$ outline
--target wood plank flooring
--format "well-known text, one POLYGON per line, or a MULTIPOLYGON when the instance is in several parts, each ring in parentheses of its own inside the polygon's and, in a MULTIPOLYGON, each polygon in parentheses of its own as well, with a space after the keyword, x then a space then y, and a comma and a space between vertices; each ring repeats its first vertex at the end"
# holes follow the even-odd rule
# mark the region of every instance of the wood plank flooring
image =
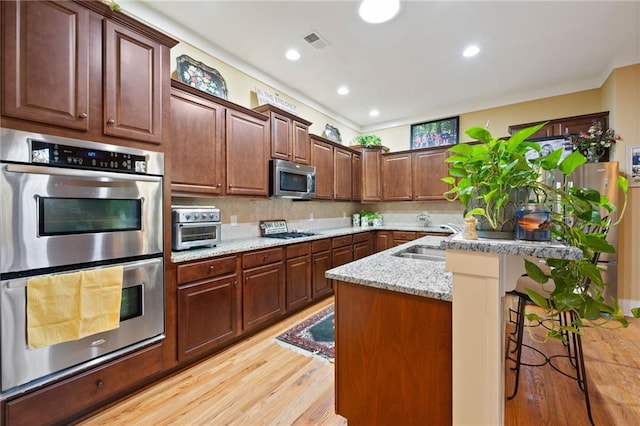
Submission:
MULTIPOLYGON (((334 365, 283 347, 273 340, 277 335, 332 303, 330 298, 289 318, 206 360, 172 376, 130 397, 84 421, 82 425, 289 425, 346 425, 346 420, 334 413, 334 365)), ((627 329, 610 330, 586 329, 583 338, 594 420, 597 425, 640 425, 640 324, 637 320, 627 329)), ((505 402, 505 425, 588 425, 583 396, 574 382, 547 367, 523 368, 519 393, 514 400, 505 402)), ((507 367, 507 391, 511 390, 512 376, 507 367)))

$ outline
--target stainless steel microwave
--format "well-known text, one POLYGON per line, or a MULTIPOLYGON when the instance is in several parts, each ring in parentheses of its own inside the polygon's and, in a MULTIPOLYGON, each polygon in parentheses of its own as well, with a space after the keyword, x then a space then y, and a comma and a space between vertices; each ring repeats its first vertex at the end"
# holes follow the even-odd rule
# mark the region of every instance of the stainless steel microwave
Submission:
POLYGON ((270 196, 275 197, 295 199, 310 199, 316 196, 316 167, 310 166, 277 159, 279 160, 270 160, 270 196))

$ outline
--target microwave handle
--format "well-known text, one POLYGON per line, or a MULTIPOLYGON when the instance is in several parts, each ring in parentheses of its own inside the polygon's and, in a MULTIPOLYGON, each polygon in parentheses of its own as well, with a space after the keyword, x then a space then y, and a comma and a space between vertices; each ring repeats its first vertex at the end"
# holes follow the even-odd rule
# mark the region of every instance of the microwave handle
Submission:
POLYGON ((161 182, 161 177, 156 176, 132 174, 116 173, 105 171, 100 171, 98 176, 94 177, 94 174, 88 175, 86 170, 57 168, 15 164, 6 164, 5 171, 13 173, 23 173, 71 177, 93 180, 98 180, 111 179, 115 181, 133 181, 156 182, 161 182))

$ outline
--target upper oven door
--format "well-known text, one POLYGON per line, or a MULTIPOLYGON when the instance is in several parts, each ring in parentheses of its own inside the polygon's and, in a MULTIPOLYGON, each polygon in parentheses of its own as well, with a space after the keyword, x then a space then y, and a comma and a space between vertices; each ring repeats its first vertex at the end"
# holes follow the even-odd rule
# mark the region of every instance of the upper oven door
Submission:
POLYGON ((4 199, 0 211, 0 268, 3 274, 14 272, 161 253, 163 241, 162 207, 163 203, 162 178, 156 176, 82 170, 20 164, 3 164, 0 179, 0 193, 4 199))

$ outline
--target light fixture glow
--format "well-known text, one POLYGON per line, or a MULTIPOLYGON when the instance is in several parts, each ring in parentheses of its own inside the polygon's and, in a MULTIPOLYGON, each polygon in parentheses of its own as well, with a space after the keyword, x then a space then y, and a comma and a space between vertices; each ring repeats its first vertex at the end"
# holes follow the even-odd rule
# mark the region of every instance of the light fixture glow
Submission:
POLYGON ((375 109, 374 109, 369 112, 369 116, 374 117, 380 116, 379 115, 379 111, 375 109))
POLYGON ((386 22, 394 17, 400 9, 400 0, 363 0, 359 8, 359 16, 365 21, 373 24, 386 22))
POLYGON ((463 56, 466 57, 472 57, 478 54, 480 50, 478 46, 474 45, 469 45, 463 52, 463 56))
POLYGON ((293 49, 289 49, 285 54, 286 58, 292 61, 295 61, 299 59, 301 55, 300 54, 297 50, 293 49))
POLYGON ((340 95, 345 95, 349 93, 349 89, 345 86, 342 86, 337 89, 337 93, 340 95))

